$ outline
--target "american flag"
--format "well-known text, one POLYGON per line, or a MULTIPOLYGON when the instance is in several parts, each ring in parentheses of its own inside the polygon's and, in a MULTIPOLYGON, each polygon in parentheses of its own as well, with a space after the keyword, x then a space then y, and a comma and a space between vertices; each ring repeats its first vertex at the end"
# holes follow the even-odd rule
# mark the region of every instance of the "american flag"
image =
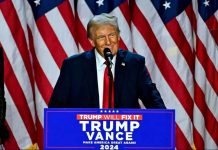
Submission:
POLYGON ((7 103, 7 114, 6 119, 11 135, 9 140, 5 143, 4 147, 7 149, 22 149, 30 147, 33 144, 38 143, 39 148, 43 149, 43 131, 44 121, 43 112, 49 101, 51 93, 59 75, 59 70, 61 66, 63 59, 76 53, 78 53, 75 37, 74 5, 74 1, 58 0, 18 0, 3 0, 0 4, 0 41, 2 44, 4 50, 5 64, 5 95, 7 103))
POLYGON ((218 143, 218 95, 218 34, 218 1, 214 0, 199 0, 197 4, 194 0, 193 3, 193 10, 189 12, 195 14, 192 18, 192 25, 194 32, 194 36, 196 40, 195 49, 196 54, 195 63, 195 75, 194 90, 195 88, 194 96, 195 104, 193 116, 196 117, 193 122, 196 130, 194 133, 194 141, 197 148, 204 147, 211 149, 217 149, 218 143))
POLYGON ((204 148, 211 149, 217 149, 218 143, 218 132, 217 128, 218 124, 217 120, 218 120, 217 108, 218 104, 217 90, 217 80, 218 76, 217 71, 218 66, 217 61, 218 53, 216 33, 217 33, 218 5, 217 1, 208 0, 204 1, 186 0, 181 1, 163 0, 157 0, 145 1, 137 0, 133 2, 133 14, 132 23, 133 47, 136 51, 136 52, 145 56, 146 64, 153 80, 156 84, 163 98, 167 108, 172 108, 176 110, 176 147, 179 149, 191 149, 195 148, 200 149, 204 148), (202 18, 201 12, 208 15, 203 21, 202 18), (211 22, 207 23, 207 18, 213 18, 211 22), (212 29, 208 29, 211 25, 212 29), (210 30, 214 33, 211 34, 210 30), (202 37, 200 38, 200 33, 202 37))
POLYGON ((120 47, 140 54, 145 57, 147 67, 152 79, 156 84, 167 107, 176 111, 176 149, 218 149, 218 46, 218 0, 123 0, 27 0, 0 0, 0 42, 4 50, 5 80, 5 95, 7 103, 6 122, 11 134, 10 139, 3 145, 7 149, 14 148, 21 149, 28 148, 37 142, 39 148, 43 150, 43 126, 44 122, 43 111, 47 106, 54 86, 58 78, 63 59, 74 54, 88 50, 92 48, 86 36, 86 27, 90 18, 97 14, 103 13, 109 13, 117 16, 121 32, 121 42, 120 47))

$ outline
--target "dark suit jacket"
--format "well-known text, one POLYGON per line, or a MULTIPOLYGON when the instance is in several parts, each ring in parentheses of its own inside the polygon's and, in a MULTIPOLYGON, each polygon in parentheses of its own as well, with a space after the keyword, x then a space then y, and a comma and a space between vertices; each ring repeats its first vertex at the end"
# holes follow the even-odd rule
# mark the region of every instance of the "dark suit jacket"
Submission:
POLYGON ((6 104, 4 96, 4 68, 3 53, 3 49, 0 44, 0 144, 4 143, 8 138, 9 137, 9 133, 7 128, 6 127, 4 123, 5 122, 6 108, 6 104))
POLYGON ((0 44, 0 127, 1 127, 5 119, 6 108, 6 104, 4 96, 4 67, 3 54, 3 50, 0 44))
MULTIPOLYGON (((49 107, 58 107, 87 108, 99 108, 99 99, 97 79, 96 63, 94 50, 90 50, 81 54, 75 55, 65 60, 64 61, 61 70, 60 75, 50 100, 49 107)), ((117 54, 115 68, 115 108, 139 108, 138 98, 140 98, 145 106, 145 107, 150 108, 165 108, 165 106, 156 87, 152 82, 146 69, 145 64, 145 58, 137 54, 132 53, 128 51, 119 50, 117 54)))

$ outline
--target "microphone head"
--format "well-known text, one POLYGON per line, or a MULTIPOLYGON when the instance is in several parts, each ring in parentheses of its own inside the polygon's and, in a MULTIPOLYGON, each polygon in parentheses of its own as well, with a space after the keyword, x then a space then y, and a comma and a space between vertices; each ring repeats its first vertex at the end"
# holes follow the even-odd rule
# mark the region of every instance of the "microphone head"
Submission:
POLYGON ((109 48, 105 48, 104 51, 104 56, 107 62, 109 59, 109 57, 111 61, 113 57, 113 55, 110 49, 109 48))

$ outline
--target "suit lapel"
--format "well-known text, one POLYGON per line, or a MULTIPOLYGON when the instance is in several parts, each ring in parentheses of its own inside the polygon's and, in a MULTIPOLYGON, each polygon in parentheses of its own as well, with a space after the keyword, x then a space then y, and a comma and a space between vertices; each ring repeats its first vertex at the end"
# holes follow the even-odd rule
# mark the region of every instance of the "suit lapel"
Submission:
POLYGON ((91 50, 91 51, 87 53, 87 57, 88 63, 84 65, 88 65, 83 67, 87 68, 87 70, 86 75, 88 79, 87 81, 87 85, 89 90, 89 95, 90 93, 91 100, 93 100, 92 104, 93 104, 92 106, 96 108, 99 108, 99 101, 98 86, 97 75, 96 66, 96 62, 95 57, 94 50, 91 50))
POLYGON ((125 67, 126 63, 124 59, 124 55, 122 50, 119 50, 117 54, 116 62, 115 67, 115 106, 117 109, 120 100, 120 96, 119 96, 123 87, 123 83, 125 82, 123 82, 125 75, 124 77, 125 73, 125 67))

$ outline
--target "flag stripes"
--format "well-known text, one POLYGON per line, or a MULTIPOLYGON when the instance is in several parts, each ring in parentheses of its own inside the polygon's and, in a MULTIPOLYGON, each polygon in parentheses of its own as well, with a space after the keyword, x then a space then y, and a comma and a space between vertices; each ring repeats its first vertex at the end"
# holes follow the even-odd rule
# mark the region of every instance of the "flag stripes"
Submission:
POLYGON ((80 46, 78 47, 80 52, 83 52, 84 50, 88 50, 92 49, 92 47, 87 38, 84 38, 84 36, 86 37, 87 37, 86 32, 86 27, 82 24, 81 19, 79 16, 80 15, 76 12, 75 16, 76 15, 75 19, 76 25, 77 26, 78 26, 80 27, 76 30, 78 30, 77 34, 76 38, 77 37, 78 42, 80 46), (84 35, 82 36, 80 35, 84 35))
MULTIPOLYGON (((31 144, 32 142, 36 142, 35 129, 35 107, 33 97, 33 92, 31 82, 33 83, 32 69, 30 61, 29 53, 24 32, 21 25, 24 23, 20 23, 20 19, 17 14, 16 10, 12 1, 6 1, 2 2, 0 15, 1 21, 0 28, 1 28, 0 32, 1 42, 4 47, 4 51, 5 79, 5 90, 6 88, 5 96, 7 100, 9 106, 7 106, 8 112, 6 118, 9 126, 9 130, 14 134, 8 142, 13 142, 14 146, 18 145, 20 147, 25 147, 25 144, 31 144), (19 134, 23 134, 24 132, 24 136, 20 137, 19 134), (13 15, 8 16, 11 12, 13 15), (10 19, 4 19, 8 17, 10 19), (13 126, 16 124, 18 126, 13 126)), ((19 14, 25 9, 21 8, 20 7, 19 14)), ((11 147, 11 143, 7 143, 8 147, 11 147)))
MULTIPOLYGON (((47 106, 52 92, 53 90, 53 88, 44 72, 37 58, 35 51, 33 47, 33 43, 32 39, 33 39, 31 32, 29 32, 30 45, 30 49, 33 61, 33 65, 35 73, 35 78, 37 87, 38 87, 40 92, 42 96, 44 101, 45 101, 45 102, 47 106)), ((36 95, 37 97, 37 93, 36 91, 36 95)), ((40 100, 42 99, 38 99, 36 100, 40 100)), ((43 103, 42 101, 41 103, 43 103)), ((37 101, 36 102, 37 104, 37 101)))
POLYGON ((39 31, 42 36, 43 40, 44 40, 46 45, 58 67, 60 68, 62 64, 62 60, 67 57, 67 56, 60 42, 55 34, 55 33, 52 28, 47 19, 45 16, 43 16, 39 18, 37 22, 37 26, 39 29, 39 31), (49 37, 51 38, 46 38, 49 37))
POLYGON ((149 1, 135 0, 117 0, 113 2, 109 0, 103 0, 103 5, 98 4, 96 0, 52 0, 54 1, 44 0, 35 1, 29 0, 0 0, 0 43, 4 49, 5 81, 5 95, 7 103, 7 110, 6 123, 11 134, 10 138, 4 145, 4 149, 25 149, 35 143, 38 143, 38 148, 43 149, 44 108, 48 105, 50 97, 59 75, 63 60, 72 55, 88 50, 92 49, 86 34, 86 30, 88 22, 94 15, 104 12, 117 16, 119 25, 121 38, 120 45, 122 49, 133 51, 144 56, 147 68, 152 79, 160 92, 166 106, 171 109, 175 109, 176 115, 176 149, 218 149, 218 143, 218 52, 218 8, 216 0, 185 0, 182 2, 177 2, 170 0, 153 0, 149 1))
MULTIPOLYGON (((66 29, 68 28, 71 34, 72 35, 68 38, 71 39, 72 39, 73 44, 72 42, 71 44, 73 49, 77 48, 76 37, 76 28, 75 19, 74 12, 72 12, 72 9, 74 9, 74 6, 71 6, 71 3, 68 1, 64 1, 63 4, 58 6, 59 11, 64 20, 65 24, 66 22, 67 28, 64 30, 68 30, 66 29)), ((68 53, 68 57, 70 54, 71 56, 73 51, 75 53, 75 49, 74 51, 70 48, 68 49, 72 51, 70 52, 72 53, 68 53)), ((66 52, 67 51, 69 50, 67 49, 65 48, 66 52)), ((69 34, 69 32, 66 32, 66 34, 69 34)), ((67 42, 64 44, 68 44, 67 42)))
MULTIPOLYGON (((212 15, 209 19, 208 18, 206 22, 207 28, 208 28, 216 43, 217 46, 218 44, 218 20, 217 22, 218 18, 218 17, 216 18, 215 14, 213 17, 212 15)), ((218 14, 218 11, 215 13, 218 14)))
MULTIPOLYGON (((200 0, 199 3, 197 3, 193 2, 193 8, 195 9, 190 8, 189 18, 193 19, 192 20, 192 24, 194 31, 196 35, 196 48, 195 46, 196 51, 195 72, 195 78, 197 83, 195 85, 195 101, 202 114, 202 118, 201 119, 199 114, 193 114, 197 116, 195 117, 202 120, 203 123, 201 127, 197 127, 204 141, 204 147, 212 149, 217 148, 218 142, 217 144, 217 139, 216 135, 218 134, 216 129, 218 124, 216 119, 217 115, 214 111, 216 109, 210 109, 217 106, 217 102, 216 101, 217 97, 217 93, 214 90, 216 82, 212 83, 217 77, 217 69, 214 65, 214 64, 213 60, 217 60, 215 53, 217 53, 217 49, 215 45, 211 35, 206 26, 206 25, 199 14, 198 9, 197 9, 200 4, 201 6, 200 0), (208 39, 211 39, 209 46, 208 43, 208 39), (209 122, 213 123, 212 124, 208 126, 209 122), (203 129, 204 126, 207 130, 203 129), (206 106, 202 106, 203 103, 206 106), (211 74, 211 72, 213 73, 215 74, 211 74), (211 132, 213 129, 213 133, 211 132)), ((197 148, 201 148, 202 144, 200 145, 196 145, 197 148)), ((196 122, 194 126, 198 126, 196 122)), ((195 135, 194 138, 196 138, 195 135)))
POLYGON ((84 37, 87 37, 86 30, 87 27, 86 27, 88 23, 88 17, 89 19, 93 17, 93 15, 89 8, 88 7, 84 0, 82 0, 77 2, 77 7, 76 5, 77 11, 75 12, 76 20, 75 18, 76 26, 80 28, 77 28, 78 32, 77 33, 77 38, 79 39, 77 39, 80 46, 77 48, 79 48, 79 52, 83 52, 84 50, 88 50, 92 49, 92 47, 87 38, 84 37))
MULTIPOLYGON (((195 56, 193 51, 186 38, 183 31, 182 30, 179 23, 178 23, 175 18, 168 23, 167 22, 166 27, 170 34, 174 40, 185 60, 188 66, 190 71, 188 77, 189 75, 192 79, 193 78, 194 72, 194 60, 195 56), (178 36, 179 35, 181 36, 178 36)), ((184 23, 184 20, 183 21, 184 23)))
POLYGON ((129 1, 125 1, 116 8, 111 12, 111 14, 116 16, 120 19, 118 19, 119 28, 122 29, 120 33, 121 40, 120 41, 120 48, 124 49, 125 50, 129 49, 128 50, 132 51, 132 44, 130 28, 130 13, 128 7, 129 7, 127 2, 129 1))
MULTIPOLYGON (((6 121, 6 126, 7 126, 9 131, 10 139, 8 140, 4 143, 4 147, 6 147, 8 149, 19 149, 19 147, 15 138, 13 134, 13 133, 12 129, 11 131, 9 126, 10 122, 9 121, 9 125, 6 121)), ((28 138, 27 140, 29 140, 28 138)))
POLYGON ((135 16, 142 18, 143 18, 143 21, 137 22, 137 20, 133 18, 133 23, 136 24, 137 27, 139 31, 143 36, 143 37, 147 43, 154 57, 155 61, 164 77, 168 82, 174 92, 181 101, 183 101, 182 104, 189 115, 190 118, 192 118, 192 112, 191 110, 193 103, 192 99, 184 84, 181 80, 176 71, 172 65, 169 61, 162 48, 160 47, 163 46, 159 44, 158 40, 155 35, 155 33, 153 33, 151 27, 147 21, 148 20, 144 18, 143 14, 140 13, 139 9, 136 8, 135 10, 136 12, 135 16), (179 85, 180 91, 176 90, 179 85), (173 76, 173 78, 168 78, 171 76, 173 76), (157 59, 160 58, 162 59, 157 59), (164 61, 164 65, 163 63, 164 61))
POLYGON ((21 25, 20 19, 17 14, 13 4, 11 1, 6 1, 4 5, 2 5, 1 10, 2 13, 5 19, 7 25, 10 31, 10 32, 7 33, 11 33, 14 41, 17 46, 17 50, 18 49, 21 56, 26 69, 27 69, 28 76, 30 80, 31 86, 32 88, 33 83, 33 79, 32 68, 31 66, 29 53, 26 40, 25 34, 23 28, 21 28, 22 23, 21 25), (8 16, 11 12, 13 15, 8 16))
POLYGON ((179 128, 182 128, 177 125, 179 124, 176 124, 176 137, 180 139, 178 140, 176 140, 176 146, 177 148, 182 150, 183 149, 189 149, 189 150, 193 149, 193 147, 187 139, 187 138, 184 134, 184 132, 179 128))
MULTIPOLYGON (((78 51, 77 46, 73 36, 75 31, 71 26, 74 22, 71 17, 69 21, 68 18, 73 16, 72 9, 69 2, 65 1, 52 9, 52 10, 48 12, 43 16, 42 16, 35 21, 32 16, 28 16, 31 18, 28 23, 29 29, 30 43, 32 43, 31 52, 33 59, 33 65, 35 69, 34 71, 36 80, 35 91, 37 116, 36 121, 37 128, 38 142, 39 148, 43 149, 43 125, 44 127, 43 112, 44 108, 46 108, 48 103, 54 86, 56 82, 59 75, 59 70, 62 64, 62 62, 65 58, 79 52, 78 51), (50 63, 48 66, 48 62, 50 63)), ((30 9, 28 2, 26 6, 30 9)))
MULTIPOLYGON (((9 92, 18 110, 18 111, 22 118, 24 122, 24 126, 25 125, 28 132, 29 133, 32 140, 33 141, 35 141, 35 132, 34 123, 33 119, 31 115, 30 109, 28 106, 27 100, 21 86, 20 86, 19 82, 16 77, 16 75, 15 75, 8 59, 6 55, 4 54, 5 65, 8 67, 5 67, 5 83, 8 88, 8 92, 9 92), (17 88, 12 88, 15 87, 17 88)), ((23 83, 22 85, 24 85, 23 83)))
MULTIPOLYGON (((140 5, 143 9, 143 4, 142 4, 138 1, 135 1, 140 3, 136 5, 134 5, 134 8, 133 12, 135 17, 136 15, 138 19, 132 20, 135 25, 136 26, 150 48, 152 54, 159 69, 160 69, 161 73, 171 88, 172 91, 174 92, 181 104, 185 109, 191 120, 192 120, 192 108, 193 102, 192 98, 186 88, 186 87, 176 72, 176 71, 172 65, 163 51, 156 37, 152 31, 151 27, 144 16, 145 12, 142 15, 142 9, 141 11, 139 7, 140 5), (173 78, 172 79, 169 77, 173 76, 173 78), (181 90, 176 90, 179 88, 181 90), (142 23, 141 19, 142 20, 144 21, 142 23)), ((151 15, 151 10, 146 10, 149 11, 151 15)), ((177 126, 176 130, 179 130, 177 126)), ((191 145, 187 145, 188 148, 191 145)), ((182 138, 182 135, 181 137, 178 138, 182 138)))

